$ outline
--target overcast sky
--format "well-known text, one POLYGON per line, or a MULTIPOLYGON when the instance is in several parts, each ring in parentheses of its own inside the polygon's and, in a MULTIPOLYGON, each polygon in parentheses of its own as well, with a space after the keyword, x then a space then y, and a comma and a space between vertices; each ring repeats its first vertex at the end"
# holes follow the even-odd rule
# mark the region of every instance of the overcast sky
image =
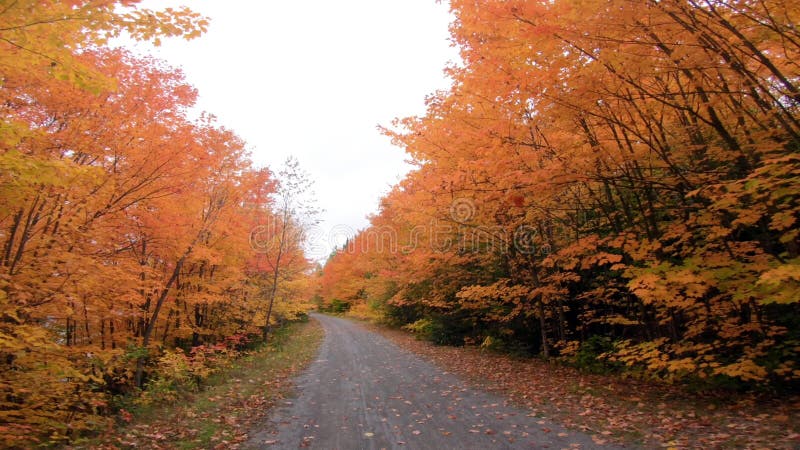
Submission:
MULTIPOLYGON (((447 4, 429 0, 308 0, 304 1, 210 0, 149 0, 143 6, 154 9, 186 5, 211 19, 209 31, 201 38, 188 42, 178 39, 166 40, 160 48, 137 47, 184 69, 187 80, 200 91, 199 108, 217 116, 220 124, 230 128, 247 141, 256 163, 277 169, 287 156, 294 155, 314 180, 319 206, 325 209, 317 235, 342 234, 343 230, 364 228, 368 223, 366 216, 376 211, 379 198, 408 171, 405 154, 375 129, 378 124, 388 125, 394 117, 423 114, 425 95, 450 86, 442 71, 448 62, 457 59, 457 51, 449 45, 448 26, 451 20, 447 4)), ((318 253, 330 253, 327 240, 316 247, 318 253)), ((308 255, 320 260, 326 255, 308 255)))

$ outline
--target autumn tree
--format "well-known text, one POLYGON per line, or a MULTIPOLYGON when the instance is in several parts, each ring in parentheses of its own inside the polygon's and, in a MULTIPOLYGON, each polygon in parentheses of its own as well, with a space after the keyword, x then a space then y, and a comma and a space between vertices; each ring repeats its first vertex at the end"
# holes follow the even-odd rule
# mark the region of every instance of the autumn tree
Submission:
POLYGON ((263 218, 263 222, 253 229, 250 240, 259 252, 257 266, 263 268, 269 277, 264 289, 265 303, 263 329, 263 339, 267 339, 270 330, 272 314, 276 299, 282 288, 288 288, 287 280, 310 270, 310 264, 303 252, 307 229, 316 224, 315 216, 318 212, 313 200, 312 181, 302 169, 294 157, 287 158, 278 174, 277 187, 271 198, 271 214, 263 218))
MULTIPOLYGON (((372 227, 394 227, 414 243, 405 251, 364 257, 383 259, 392 270, 380 275, 397 288, 386 313, 410 322, 432 324, 450 335, 447 342, 501 342, 547 356, 570 356, 589 340, 608 343, 596 356, 663 379, 689 378, 750 383, 790 383, 800 375, 797 366, 798 213, 797 34, 793 27, 799 11, 792 3, 671 1, 636 3, 625 2, 521 1, 476 3, 454 0, 452 38, 460 48, 463 64, 448 68, 453 87, 429 96, 427 115, 397 120, 386 132, 419 166, 385 198, 372 227)), ((342 274, 352 272, 336 266, 343 258, 323 270, 342 274)))
MULTIPOLYGON (((155 41, 166 36, 194 37, 205 29, 206 20, 187 10, 159 12, 135 9, 136 2, 14 2, 0 8, 0 57, 3 62, 0 150, 0 370, 0 446, 27 447, 50 443, 63 443, 109 423, 114 395, 135 395, 166 376, 162 362, 167 357, 188 359, 259 334, 254 324, 263 308, 259 281, 263 276, 252 262, 257 255, 248 238, 257 218, 273 214, 271 203, 263 201, 275 188, 270 170, 253 168, 243 141, 205 115, 196 120, 187 116, 197 94, 178 71, 150 58, 135 57, 124 51, 102 49, 107 39, 122 34, 155 41)), ((284 284, 302 285, 305 273, 285 273, 284 284)))

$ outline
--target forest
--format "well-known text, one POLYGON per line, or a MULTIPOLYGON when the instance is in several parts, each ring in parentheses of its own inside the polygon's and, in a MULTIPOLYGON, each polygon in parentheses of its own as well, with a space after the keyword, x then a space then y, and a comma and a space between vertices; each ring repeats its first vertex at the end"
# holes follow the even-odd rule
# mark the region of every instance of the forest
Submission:
POLYGON ((311 183, 295 159, 261 168, 253 162, 246 142, 208 113, 194 114, 198 93, 180 70, 109 43, 120 38, 157 44, 166 39, 196 39, 208 30, 209 20, 187 8, 158 11, 142 8, 139 0, 15 0, 0 5, 0 447, 17 448, 66 444, 115 425, 128 406, 176 400, 176 385, 200 386, 232 359, 269 340, 276 326, 305 317, 312 308, 364 318, 404 329, 438 345, 466 346, 693 389, 797 394, 800 375, 800 3, 786 0, 564 0, 450 1, 452 42, 461 57, 446 68, 451 87, 428 95, 423 115, 396 119, 378 130, 405 151, 414 168, 383 197, 369 225, 317 266, 304 252, 310 206, 302 200, 311 183))
POLYGON ((481 2, 453 0, 451 35, 463 61, 448 68, 453 87, 428 96, 426 115, 397 119, 382 131, 405 150, 416 168, 384 197, 369 226, 331 257, 319 275, 318 304, 403 327, 438 344, 471 345, 573 363, 590 370, 613 371, 664 382, 684 382, 701 389, 795 389, 800 378, 800 201, 800 90, 799 4, 787 1, 527 1, 481 2))
POLYGON ((298 182, 298 165, 290 160, 278 173, 252 165, 244 141, 206 114, 195 120, 187 115, 198 94, 179 71, 159 61, 107 46, 108 40, 121 35, 152 42, 167 37, 192 39, 205 31, 207 20, 189 10, 155 11, 132 8, 138 1, 50 1, 4 2, 0 12, 0 116, 0 429, 0 447, 26 447, 39 443, 59 443, 107 426, 125 395, 146 402, 160 398, 177 379, 199 383, 220 364, 268 332, 268 314, 272 324, 305 314, 303 303, 272 300, 303 297, 309 266, 293 228, 298 225, 287 205, 298 182))

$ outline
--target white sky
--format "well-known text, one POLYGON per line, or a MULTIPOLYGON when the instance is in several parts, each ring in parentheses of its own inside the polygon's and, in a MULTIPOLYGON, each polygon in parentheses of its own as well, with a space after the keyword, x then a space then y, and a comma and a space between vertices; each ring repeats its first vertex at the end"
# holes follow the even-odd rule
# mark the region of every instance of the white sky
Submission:
POLYGON ((377 210, 379 198, 409 170, 404 153, 376 130, 377 124, 388 125, 393 118, 424 113, 424 96, 450 85, 442 73, 446 63, 457 59, 457 51, 449 45, 448 26, 451 20, 446 1, 440 4, 433 0, 308 0, 304 1, 250 0, 148 0, 142 5, 155 10, 186 5, 211 19, 209 30, 202 38, 187 42, 179 39, 165 40, 161 48, 137 47, 184 69, 187 80, 200 91, 199 108, 216 115, 220 124, 232 130, 247 141, 256 163, 277 169, 288 155, 294 155, 314 180, 319 206, 325 209, 317 236, 313 258, 322 260, 332 249, 328 235, 343 235, 343 230, 363 228, 369 224, 365 216, 377 210))

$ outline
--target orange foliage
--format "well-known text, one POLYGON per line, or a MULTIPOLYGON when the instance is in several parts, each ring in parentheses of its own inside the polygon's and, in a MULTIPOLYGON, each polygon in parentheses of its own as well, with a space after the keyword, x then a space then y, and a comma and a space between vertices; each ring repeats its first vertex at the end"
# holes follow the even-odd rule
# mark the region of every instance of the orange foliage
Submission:
POLYGON ((797 225, 800 215, 800 92, 797 85, 800 38, 792 25, 800 18, 800 7, 794 2, 700 2, 681 0, 637 2, 513 1, 480 3, 452 0, 452 39, 460 47, 463 64, 448 68, 453 87, 429 96, 427 115, 396 120, 385 132, 412 157, 418 168, 383 199, 381 211, 355 241, 385 229, 394 230, 398 247, 336 256, 323 269, 323 296, 380 302, 388 319, 403 323, 437 324, 441 342, 482 342, 488 337, 550 356, 598 335, 616 343, 600 357, 664 379, 732 379, 747 383, 794 383, 800 376, 797 355, 800 342, 800 237, 797 225), (383 285, 391 295, 354 295, 366 285, 383 285))
MULTIPOLYGON (((254 263, 257 257, 249 238, 258 221, 273 214, 268 197, 275 188, 269 171, 253 169, 242 140, 207 117, 192 121, 185 115, 197 96, 179 72, 153 60, 100 48, 107 38, 125 32, 140 40, 171 36, 195 37, 205 29, 205 20, 187 10, 159 12, 131 9, 138 1, 64 2, 18 1, 2 7, 0 14, 0 59, 4 67, 0 95, 0 333, 0 446, 25 447, 47 442, 61 443, 108 423, 111 396, 133 392, 155 378, 162 349, 190 348, 223 340, 228 336, 259 332, 257 320, 265 307, 262 292, 270 286, 254 263)), ((302 284, 302 272, 281 282, 302 284)), ((286 251, 302 254, 298 242, 286 251)), ((305 257, 294 264, 306 267, 305 257)))

